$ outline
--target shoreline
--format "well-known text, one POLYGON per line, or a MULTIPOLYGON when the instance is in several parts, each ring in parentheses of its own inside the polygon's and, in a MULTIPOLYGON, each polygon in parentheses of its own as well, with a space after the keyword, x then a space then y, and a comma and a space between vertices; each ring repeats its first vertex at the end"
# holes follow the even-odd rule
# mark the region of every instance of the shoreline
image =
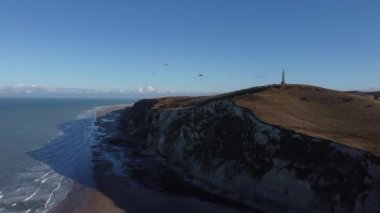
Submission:
POLYGON ((95 188, 91 188, 83 185, 79 183, 75 182, 73 187, 64 200, 55 208, 49 212, 60 213, 74 212, 83 213, 101 213, 105 212, 120 213, 125 212, 125 211, 116 206, 111 199, 95 188))
MULTIPOLYGON (((112 203, 112 200, 99 191, 98 191, 96 186, 94 187, 86 186, 74 180, 73 185, 71 189, 66 196, 57 206, 47 212, 62 213, 73 212, 84 213, 88 212, 89 213, 113 212, 117 213, 121 212, 125 212, 112 203)), ((122 105, 103 106, 95 111, 95 121, 113 112, 121 110, 127 107, 130 107, 134 104, 120 104, 122 105)), ((96 182, 96 178, 92 177, 91 178, 96 182)))
POLYGON ((98 119, 103 117, 110 113, 127 108, 127 107, 131 107, 134 105, 132 104, 121 104, 119 105, 106 106, 99 108, 101 109, 96 110, 95 115, 96 113, 95 118, 98 119))

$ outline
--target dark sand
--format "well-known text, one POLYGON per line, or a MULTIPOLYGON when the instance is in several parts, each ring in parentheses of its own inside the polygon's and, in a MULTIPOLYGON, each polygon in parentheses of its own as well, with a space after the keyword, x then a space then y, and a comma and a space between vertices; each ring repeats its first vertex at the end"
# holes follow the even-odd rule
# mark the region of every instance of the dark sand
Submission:
POLYGON ((64 202, 61 203, 53 212, 65 213, 70 212, 97 213, 113 212, 117 213, 122 212, 147 212, 164 212, 203 213, 217 212, 220 213, 228 213, 251 212, 251 211, 233 208, 200 200, 195 197, 190 197, 163 193, 147 189, 139 189, 128 187, 123 180, 118 177, 112 176, 96 179, 104 184, 103 189, 90 189, 82 185, 76 184, 73 189, 68 195, 64 202))

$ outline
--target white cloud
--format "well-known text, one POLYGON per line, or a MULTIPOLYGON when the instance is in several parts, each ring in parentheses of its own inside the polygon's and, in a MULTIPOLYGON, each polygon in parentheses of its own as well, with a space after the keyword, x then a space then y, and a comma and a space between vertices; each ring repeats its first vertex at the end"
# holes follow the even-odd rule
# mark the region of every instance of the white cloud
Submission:
POLYGON ((142 87, 138 87, 137 90, 139 93, 143 93, 144 92, 144 88, 142 87))
POLYGON ((76 88, 55 87, 49 86, 42 86, 33 84, 29 85, 17 84, 16 85, 0 86, 0 97, 93 97, 116 98, 114 97, 123 98, 127 98, 154 97, 175 95, 179 95, 181 93, 175 94, 174 90, 169 89, 167 90, 162 90, 158 89, 152 85, 145 86, 141 86, 134 89, 98 89, 76 88))
POLYGON ((379 88, 375 87, 372 87, 365 90, 366 91, 371 92, 380 91, 380 86, 379 88))
POLYGON ((155 92, 156 90, 153 86, 149 85, 148 87, 147 85, 146 91, 149 92, 155 92))
POLYGON ((142 93, 157 93, 161 92, 154 87, 155 86, 149 85, 144 87, 142 86, 136 88, 137 92, 142 93))
POLYGON ((26 87, 22 84, 16 84, 10 87, 17 88, 21 88, 26 87))

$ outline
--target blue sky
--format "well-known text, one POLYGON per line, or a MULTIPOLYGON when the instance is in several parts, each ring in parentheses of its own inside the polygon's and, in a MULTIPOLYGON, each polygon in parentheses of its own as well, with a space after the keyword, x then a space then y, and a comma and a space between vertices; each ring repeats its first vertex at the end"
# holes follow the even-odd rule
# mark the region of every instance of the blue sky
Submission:
POLYGON ((338 0, 188 0, 8 0, 0 0, 0 90, 23 87, 62 88, 82 88, 106 91, 111 90, 145 94, 150 93, 170 94, 175 93, 223 92, 248 87, 280 82, 282 66, 285 66, 288 82, 310 84, 341 90, 380 88, 380 1, 338 0), (201 73, 205 76, 201 79, 197 76, 201 73), (167 67, 162 65, 168 63, 167 67))

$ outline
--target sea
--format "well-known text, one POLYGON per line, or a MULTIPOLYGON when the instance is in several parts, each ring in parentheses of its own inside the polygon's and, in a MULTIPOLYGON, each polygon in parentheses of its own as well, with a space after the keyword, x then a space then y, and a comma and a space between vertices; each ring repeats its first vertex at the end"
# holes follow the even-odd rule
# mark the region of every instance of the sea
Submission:
POLYGON ((96 111, 108 106, 132 103, 136 100, 118 99, 75 99, 21 98, 0 98, 0 213, 5 212, 47 212, 59 204, 66 196, 73 186, 73 180, 82 180, 91 185, 91 165, 90 158, 91 152, 90 147, 95 141, 93 134, 96 129, 94 125, 96 111))

